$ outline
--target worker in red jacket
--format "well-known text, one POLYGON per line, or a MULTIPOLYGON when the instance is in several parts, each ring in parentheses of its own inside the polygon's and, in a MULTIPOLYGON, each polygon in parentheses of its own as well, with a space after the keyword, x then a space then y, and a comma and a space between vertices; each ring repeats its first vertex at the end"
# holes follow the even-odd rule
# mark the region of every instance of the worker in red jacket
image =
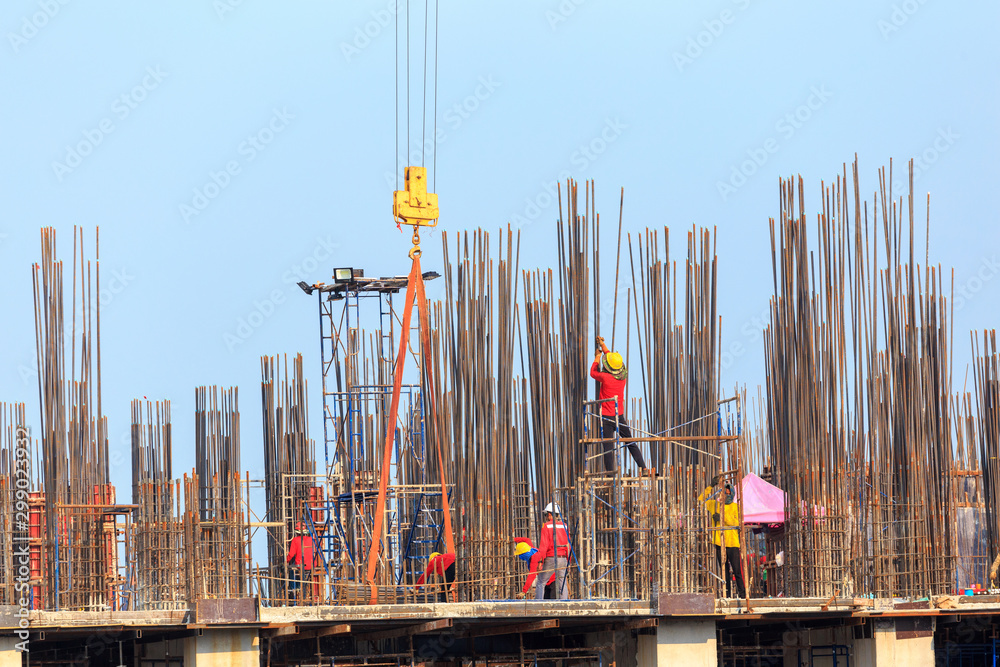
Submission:
POLYGON ((298 590, 301 582, 307 578, 311 578, 311 572, 314 561, 314 545, 312 537, 309 535, 304 523, 300 522, 295 525, 296 536, 290 541, 286 562, 291 565, 291 581, 289 585, 289 591, 293 593, 298 590))
MULTIPOLYGON (((606 440, 612 437, 617 429, 622 440, 627 440, 632 437, 625 415, 625 403, 624 392, 627 380, 627 369, 620 354, 616 352, 610 352, 604 342, 603 337, 597 337, 598 349, 589 375, 600 383, 599 396, 600 400, 617 398, 617 409, 614 401, 601 402, 602 439, 606 440)), ((603 442, 605 471, 611 472, 615 470, 615 451, 614 442, 603 442)), ((628 442, 628 450, 642 472, 652 472, 646 468, 641 450, 635 442, 628 442)))
POLYGON ((428 579, 432 573, 438 576, 443 580, 444 584, 439 591, 437 596, 438 602, 447 602, 447 592, 455 580, 455 554, 449 553, 442 554, 438 552, 432 552, 428 560, 428 564, 424 573, 419 577, 414 586, 414 590, 419 590, 428 579))
POLYGON ((554 594, 556 599, 569 599, 568 582, 566 578, 570 545, 567 528, 559 517, 560 511, 557 505, 549 503, 544 510, 546 521, 542 528, 538 550, 532 557, 529 575, 521 593, 527 594, 533 583, 535 587, 535 599, 545 599, 545 587, 549 576, 536 577, 538 574, 555 573, 554 594))
MULTIPOLYGON (((530 573, 532 558, 538 550, 534 546, 533 542, 528 538, 519 537, 515 539, 515 556, 529 564, 529 579, 536 576, 530 573)), ((544 599, 555 599, 554 589, 555 573, 553 572, 546 583, 544 591, 544 599)), ((523 598, 530 588, 530 580, 518 596, 523 598)))

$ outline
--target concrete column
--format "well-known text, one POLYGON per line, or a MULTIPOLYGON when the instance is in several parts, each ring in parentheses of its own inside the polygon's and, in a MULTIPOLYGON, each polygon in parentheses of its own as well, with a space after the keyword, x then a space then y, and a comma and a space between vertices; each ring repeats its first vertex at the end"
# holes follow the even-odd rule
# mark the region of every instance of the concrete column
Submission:
POLYGON ((16 645, 20 640, 16 637, 0 637, 0 667, 21 667, 22 663, 23 652, 17 650, 16 645))
POLYGON ((933 638, 934 625, 934 617, 907 617, 905 618, 873 619, 872 637, 854 640, 854 663, 859 667, 888 667, 894 665, 906 665, 910 667, 934 667, 935 662, 933 638))
POLYGON ((260 667, 260 645, 257 629, 245 629, 227 628, 225 629, 204 629, 202 635, 184 639, 184 667, 260 667))
POLYGON ((655 635, 642 635, 638 636, 637 657, 638 667, 664 667, 676 665, 682 667, 715 667, 718 663, 716 625, 715 620, 689 619, 678 620, 672 619, 661 619, 655 635))

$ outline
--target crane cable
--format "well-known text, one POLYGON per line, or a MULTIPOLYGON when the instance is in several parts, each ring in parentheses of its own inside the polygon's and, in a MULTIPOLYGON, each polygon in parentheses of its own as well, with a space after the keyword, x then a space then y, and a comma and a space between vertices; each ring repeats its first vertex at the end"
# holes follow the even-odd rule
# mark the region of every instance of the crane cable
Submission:
MULTIPOLYGON (((425 0, 423 47, 423 73, 421 85, 422 102, 421 111, 421 129, 420 166, 425 167, 428 147, 432 154, 432 190, 436 188, 437 122, 438 82, 438 0, 434 0, 434 47, 431 59, 433 68, 432 115, 432 136, 429 148, 426 138, 427 120, 428 70, 429 32, 430 28, 429 11, 431 0, 425 0)), ((410 65, 410 2, 406 7, 405 30, 405 51, 404 56, 406 141, 402 151, 404 159, 409 161, 411 144, 410 65)), ((400 127, 399 114, 401 106, 399 77, 400 65, 399 44, 399 22, 397 18, 395 25, 395 156, 396 189, 400 190, 400 127)))

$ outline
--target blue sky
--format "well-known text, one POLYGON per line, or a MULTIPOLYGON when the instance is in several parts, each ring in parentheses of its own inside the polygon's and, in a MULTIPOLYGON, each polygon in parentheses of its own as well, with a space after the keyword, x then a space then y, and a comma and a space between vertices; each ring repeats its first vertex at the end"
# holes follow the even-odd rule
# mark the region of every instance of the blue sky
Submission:
MULTIPOLYGON (((241 387, 245 468, 260 475, 259 356, 302 351, 315 398, 319 377, 316 305, 293 282, 328 280, 332 266, 362 266, 369 275, 405 275, 410 235, 398 233, 389 213, 398 153, 419 152, 419 91, 411 92, 411 146, 396 146, 394 6, 389 0, 278 3, 261 0, 188 0, 166 3, 6 0, 0 8, 3 164, 0 168, 0 401, 27 403, 32 426, 38 426, 30 266, 39 259, 39 227, 56 226, 63 260, 71 261, 72 225, 84 225, 92 259, 93 229, 101 227, 103 399, 110 422, 114 482, 128 485, 129 400, 171 398, 175 429, 175 472, 191 468, 193 389, 205 383, 241 387)), ((778 213, 777 178, 800 174, 806 179, 807 209, 818 212, 820 180, 831 181, 858 153, 866 198, 871 200, 880 166, 920 157, 919 199, 931 192, 931 259, 955 270, 955 387, 962 387, 969 355, 968 330, 995 326, 999 295, 996 213, 988 198, 1000 178, 998 112, 1000 4, 933 0, 783 3, 742 0, 613 3, 594 0, 482 3, 444 1, 440 3, 436 174, 431 174, 443 210, 438 231, 424 234, 425 269, 440 269, 440 232, 521 224, 521 268, 554 266, 556 205, 545 195, 557 178, 596 179, 605 250, 614 244, 619 188, 625 187, 625 231, 671 226, 678 249, 690 224, 719 227, 719 308, 723 318, 724 386, 759 384, 764 378, 760 335, 772 288, 767 220, 778 213)), ((320 404, 313 400, 313 437, 319 437, 320 404)), ((422 51, 414 49, 414 85, 422 65, 422 51)), ((417 26, 424 5, 413 4, 411 20, 417 26)))

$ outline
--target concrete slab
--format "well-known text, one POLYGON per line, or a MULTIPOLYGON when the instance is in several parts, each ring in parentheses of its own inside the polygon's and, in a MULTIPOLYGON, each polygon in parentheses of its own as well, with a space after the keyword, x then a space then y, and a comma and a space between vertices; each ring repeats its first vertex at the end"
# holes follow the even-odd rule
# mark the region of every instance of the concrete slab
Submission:
POLYGON ((378 620, 398 620, 452 618, 487 619, 520 618, 599 617, 606 618, 652 616, 653 612, 649 602, 584 600, 574 601, 531 600, 527 601, 491 601, 460 603, 395 605, 290 607, 260 607, 260 619, 262 623, 289 623, 319 621, 345 623, 378 620))
POLYGON ((166 625, 183 625, 191 620, 189 610, 168 611, 30 611, 29 621, 32 629, 70 627, 96 627, 109 626, 142 627, 166 625))

